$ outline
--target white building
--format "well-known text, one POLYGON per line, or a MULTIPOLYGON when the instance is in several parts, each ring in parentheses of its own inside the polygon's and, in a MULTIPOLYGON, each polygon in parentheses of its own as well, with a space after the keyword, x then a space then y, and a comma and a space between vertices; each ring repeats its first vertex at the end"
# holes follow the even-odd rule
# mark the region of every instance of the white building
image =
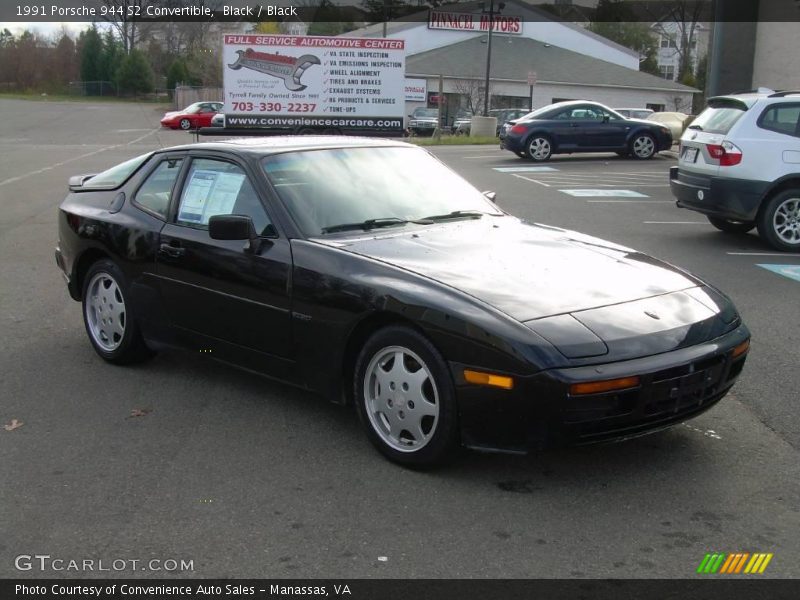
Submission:
MULTIPOLYGON (((530 75, 536 78, 531 106, 535 108, 562 100, 577 99, 598 101, 612 107, 646 107, 662 111, 673 111, 691 104, 693 95, 698 90, 639 71, 639 54, 576 25, 561 21, 518 0, 507 0, 493 33, 490 87, 490 108, 531 107, 530 75)), ((458 113, 477 105, 482 109, 488 39, 488 21, 480 8, 487 3, 470 3, 451 6, 409 17, 405 21, 372 25, 343 35, 350 37, 383 37, 385 27, 385 37, 406 40, 406 76, 425 83, 426 100, 407 102, 406 115, 421 106, 437 106, 440 75, 442 82, 445 119, 449 125, 458 113)))
POLYGON ((681 59, 685 56, 693 73, 696 73, 699 62, 707 55, 710 32, 710 25, 706 23, 682 23, 663 21, 650 26, 658 43, 657 62, 662 78, 675 81, 679 79, 681 59))

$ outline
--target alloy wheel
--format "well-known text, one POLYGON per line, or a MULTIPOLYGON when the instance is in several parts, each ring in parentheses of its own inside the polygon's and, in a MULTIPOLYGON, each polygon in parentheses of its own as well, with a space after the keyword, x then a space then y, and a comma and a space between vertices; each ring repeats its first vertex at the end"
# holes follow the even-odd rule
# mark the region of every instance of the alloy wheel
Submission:
POLYGON ((416 353, 402 346, 388 346, 376 352, 366 368, 364 379, 364 400, 366 412, 371 426, 384 443, 393 449, 402 452, 413 453, 426 446, 435 433, 439 420, 439 394, 431 370, 416 353))
POLYGON ((652 138, 648 136, 640 136, 635 139, 633 146, 633 153, 639 158, 648 158, 654 154, 655 150, 655 144, 652 138))
POLYGON ((800 198, 791 197, 783 201, 776 209, 773 215, 772 224, 775 233, 781 241, 787 244, 794 245, 800 245, 800 198))
POLYGON ((118 348, 124 336, 126 324, 126 308, 120 287, 113 277, 106 273, 101 272, 94 274, 87 287, 88 296, 85 305, 85 315, 89 331, 94 341, 103 349, 110 352, 118 348))
POLYGON ((532 159, 539 161, 547 160, 551 156, 552 148, 550 142, 548 139, 541 137, 537 137, 532 139, 529 145, 529 154, 532 159))

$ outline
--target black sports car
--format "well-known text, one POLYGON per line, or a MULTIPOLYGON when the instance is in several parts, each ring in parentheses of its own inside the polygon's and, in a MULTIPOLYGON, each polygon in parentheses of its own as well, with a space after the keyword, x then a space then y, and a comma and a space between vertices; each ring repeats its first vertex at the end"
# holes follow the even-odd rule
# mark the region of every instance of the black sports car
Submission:
POLYGON ((422 466, 443 460, 459 443, 475 448, 523 451, 540 446, 626 438, 672 425, 710 408, 730 389, 743 367, 750 335, 730 301, 722 293, 681 270, 633 250, 570 231, 525 222, 511 216, 422 149, 398 142, 334 137, 275 137, 179 146, 138 157, 98 175, 72 177, 69 194, 60 206, 57 260, 73 299, 81 301, 88 338, 100 357, 115 364, 141 360, 163 347, 181 347, 315 391, 337 402, 354 403, 369 438, 390 460, 422 466))
POLYGON ((500 132, 501 148, 508 149, 522 158, 528 158, 535 161, 547 161, 553 154, 587 152, 615 152, 621 156, 631 156, 637 159, 650 159, 658 152, 669 149, 673 143, 669 128, 653 121, 626 118, 607 107, 597 103, 582 101, 566 101, 543 107, 505 125, 500 132))

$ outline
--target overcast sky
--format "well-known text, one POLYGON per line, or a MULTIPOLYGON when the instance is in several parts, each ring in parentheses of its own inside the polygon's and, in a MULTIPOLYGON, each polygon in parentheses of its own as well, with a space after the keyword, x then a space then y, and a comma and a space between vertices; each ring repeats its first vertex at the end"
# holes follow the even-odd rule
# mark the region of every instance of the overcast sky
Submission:
POLYGON ((91 22, 0 22, 0 31, 7 28, 16 36, 26 29, 39 32, 41 35, 48 36, 60 31, 62 26, 66 26, 69 32, 76 36, 82 30, 91 26, 91 22))

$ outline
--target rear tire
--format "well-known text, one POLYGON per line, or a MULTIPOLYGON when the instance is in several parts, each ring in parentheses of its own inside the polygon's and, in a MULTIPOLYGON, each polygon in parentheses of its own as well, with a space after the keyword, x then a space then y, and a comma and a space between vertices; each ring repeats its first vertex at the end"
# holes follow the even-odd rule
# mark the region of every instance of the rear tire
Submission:
POLYGON ((763 205, 758 217, 757 224, 759 233, 772 247, 782 251, 793 252, 800 252, 800 189, 787 189, 773 196, 763 205))
POLYGON ((127 283, 121 269, 110 259, 103 259, 92 264, 85 276, 82 294, 82 304, 85 327, 91 344, 99 356, 110 363, 119 364, 129 364, 145 360, 153 354, 145 344, 137 324, 130 301, 127 283))
POLYGON ((713 226, 721 231, 728 233, 746 233, 752 230, 757 225, 753 222, 739 221, 730 220, 706 215, 707 219, 713 226))
POLYGON ((445 362, 430 341, 415 330, 402 326, 389 326, 379 330, 368 339, 360 352, 354 371, 355 406, 362 425, 371 443, 387 458, 401 465, 419 468, 435 466, 444 462, 451 457, 458 443, 457 411, 454 386, 445 362))
POLYGON ((544 162, 549 160, 552 155, 553 151, 552 141, 546 135, 535 135, 528 141, 527 148, 527 156, 532 160, 538 162, 544 162))

